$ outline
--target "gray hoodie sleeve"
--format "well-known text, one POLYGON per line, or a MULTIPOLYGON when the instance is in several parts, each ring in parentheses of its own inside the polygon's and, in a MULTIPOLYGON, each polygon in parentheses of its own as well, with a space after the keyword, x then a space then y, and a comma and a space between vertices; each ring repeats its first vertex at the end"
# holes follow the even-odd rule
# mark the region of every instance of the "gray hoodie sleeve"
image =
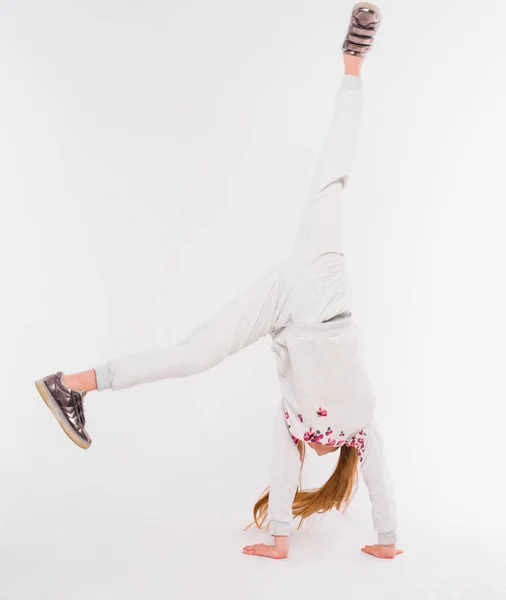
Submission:
POLYGON ((396 507, 393 484, 386 462, 383 441, 375 422, 363 430, 366 434, 363 459, 361 466, 362 476, 367 487, 372 505, 372 516, 374 527, 378 534, 378 544, 386 545, 396 543, 397 539, 396 532, 396 507))
POLYGON ((298 484, 301 466, 300 453, 287 427, 284 412, 281 403, 276 411, 273 430, 274 437, 272 447, 270 487, 268 510, 268 520, 270 524, 270 531, 272 535, 288 536, 293 517, 292 507, 298 484))

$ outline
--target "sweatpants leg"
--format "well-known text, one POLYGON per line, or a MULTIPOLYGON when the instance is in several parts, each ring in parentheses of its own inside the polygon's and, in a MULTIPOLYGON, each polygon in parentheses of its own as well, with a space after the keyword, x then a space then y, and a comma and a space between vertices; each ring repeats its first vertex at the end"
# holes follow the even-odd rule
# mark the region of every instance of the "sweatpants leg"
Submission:
POLYGON ((290 305, 294 322, 307 323, 323 321, 350 309, 351 292, 345 276, 342 228, 342 196, 356 153, 362 110, 362 80, 356 76, 344 75, 336 94, 331 122, 317 160, 297 234, 292 249, 285 262, 283 272, 291 288, 290 305))
POLYGON ((348 288, 344 275, 341 222, 342 216, 341 194, 350 170, 355 151, 361 110, 361 79, 350 75, 344 75, 336 95, 334 111, 328 132, 318 158, 302 217, 292 250, 286 260, 268 270, 228 303, 211 318, 203 322, 178 343, 167 347, 152 349, 111 360, 94 368, 97 375, 97 389, 120 389, 160 379, 183 377, 207 370, 262 337, 293 322, 320 322, 349 309, 348 288))
POLYGON ((275 265, 259 277, 225 305, 212 317, 204 321, 178 342, 167 347, 151 349, 111 360, 106 363, 95 367, 98 390, 111 389, 116 390, 133 386, 139 384, 169 378, 179 378, 202 372, 216 365, 229 356, 248 346, 269 333, 286 325, 287 319, 284 308, 288 292, 284 278, 280 276, 279 265, 275 265))

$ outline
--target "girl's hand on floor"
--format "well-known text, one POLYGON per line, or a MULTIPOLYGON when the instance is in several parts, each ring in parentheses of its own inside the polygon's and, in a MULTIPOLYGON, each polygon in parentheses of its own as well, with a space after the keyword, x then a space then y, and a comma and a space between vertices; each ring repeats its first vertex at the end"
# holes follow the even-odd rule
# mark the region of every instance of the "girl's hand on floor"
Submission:
POLYGON ((362 548, 361 551, 372 555, 379 558, 386 558, 393 559, 396 555, 405 552, 401 549, 396 549, 396 544, 382 545, 377 544, 372 546, 371 545, 367 545, 362 548))
POLYGON ((279 559, 286 558, 288 555, 289 544, 287 536, 275 536, 275 545, 257 544, 243 547, 243 553, 246 554, 270 558, 279 559))

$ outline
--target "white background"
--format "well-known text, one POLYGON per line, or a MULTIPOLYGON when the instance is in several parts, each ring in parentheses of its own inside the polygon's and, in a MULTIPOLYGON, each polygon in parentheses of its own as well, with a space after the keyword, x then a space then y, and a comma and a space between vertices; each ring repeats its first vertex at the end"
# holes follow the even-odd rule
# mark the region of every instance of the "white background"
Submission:
MULTIPOLYGON (((241 1, 0 0, 0 253, 2 264, 0 450, 0 598, 8 600, 98 600, 226 598, 253 599, 354 596, 395 599, 504 598, 506 555, 504 452, 506 295, 504 283, 505 235, 505 3, 392 0, 381 3, 384 21, 374 49, 363 69, 365 104, 359 152, 345 198, 345 240, 354 316, 362 330, 364 353, 378 399, 378 415, 397 492, 400 556, 389 562, 360 553, 361 545, 376 543, 366 488, 362 486, 346 514, 327 514, 292 536, 290 558, 280 562, 241 554, 242 545, 271 539, 269 533, 242 529, 250 522, 251 508, 268 483, 272 417, 279 398, 274 359, 267 337, 207 372, 188 378, 87 395, 85 409, 93 446, 85 453, 67 439, 36 392, 33 381, 57 370, 76 372, 133 351, 176 342, 287 253, 295 234, 317 152, 325 134, 342 69, 340 49, 353 3, 332 1, 272 0, 241 1), (178 415, 193 415, 193 431, 178 430, 178 415)), ((303 480, 306 488, 322 484, 336 460, 310 452, 303 480)))

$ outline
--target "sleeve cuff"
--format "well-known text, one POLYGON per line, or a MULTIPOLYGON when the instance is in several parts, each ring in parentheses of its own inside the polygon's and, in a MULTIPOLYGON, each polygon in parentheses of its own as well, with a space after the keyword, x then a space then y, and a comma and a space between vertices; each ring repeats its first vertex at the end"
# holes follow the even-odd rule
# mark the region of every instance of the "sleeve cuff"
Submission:
POLYGON ((395 544, 397 540, 396 532, 394 529, 393 531, 387 532, 379 532, 378 535, 378 540, 379 544, 384 545, 386 545, 395 544))
POLYGON ((289 536, 290 524, 286 522, 282 521, 272 520, 270 523, 270 529, 271 535, 276 536, 289 536))

